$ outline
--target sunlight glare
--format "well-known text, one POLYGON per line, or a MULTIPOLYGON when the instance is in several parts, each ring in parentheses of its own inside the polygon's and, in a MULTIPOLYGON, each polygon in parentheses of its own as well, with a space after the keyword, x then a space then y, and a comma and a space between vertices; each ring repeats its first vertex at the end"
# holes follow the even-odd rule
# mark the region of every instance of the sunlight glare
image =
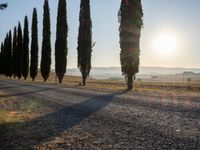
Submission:
POLYGON ((175 53, 177 46, 177 40, 176 36, 171 33, 162 33, 158 35, 155 39, 153 44, 153 48, 155 49, 156 54, 158 54, 158 55, 166 57, 167 56, 171 56, 175 53))

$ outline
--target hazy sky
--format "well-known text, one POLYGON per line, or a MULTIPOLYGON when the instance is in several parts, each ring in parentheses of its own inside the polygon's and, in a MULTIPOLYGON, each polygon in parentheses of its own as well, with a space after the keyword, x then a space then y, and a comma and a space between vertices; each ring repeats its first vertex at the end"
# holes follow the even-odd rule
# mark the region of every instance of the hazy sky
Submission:
MULTIPOLYGON (((142 31, 141 44, 141 66, 151 66, 174 67, 185 67, 200 68, 200 17, 199 19, 200 11, 200 0, 142 0, 144 15, 144 27, 142 31), (155 50, 156 39, 166 33, 175 39, 176 48, 166 58, 162 55, 158 54, 158 50, 155 50)), ((91 12, 93 24, 93 40, 96 44, 93 50, 92 57, 92 67, 101 67, 120 66, 119 55, 120 51, 119 46, 119 36, 118 29, 119 25, 117 16, 120 5, 120 0, 91 0, 91 12)), ((6 32, 13 28, 19 21, 23 24, 24 15, 28 15, 29 19, 29 30, 31 27, 32 11, 35 6, 38 10, 40 52, 41 54, 41 39, 42 27, 43 5, 43 0, 0 0, 0 2, 9 2, 9 7, 4 11, 0 11, 0 41, 2 41, 5 36, 6 32)), ((79 11, 80 0, 68 0, 68 23, 69 27, 68 46, 68 66, 69 68, 77 66, 77 43, 79 11)), ((53 68, 54 66, 54 53, 55 33, 57 9, 57 0, 50 0, 51 19, 52 37, 52 54, 53 68)), ((166 43, 161 43, 161 45, 165 45, 166 43)))

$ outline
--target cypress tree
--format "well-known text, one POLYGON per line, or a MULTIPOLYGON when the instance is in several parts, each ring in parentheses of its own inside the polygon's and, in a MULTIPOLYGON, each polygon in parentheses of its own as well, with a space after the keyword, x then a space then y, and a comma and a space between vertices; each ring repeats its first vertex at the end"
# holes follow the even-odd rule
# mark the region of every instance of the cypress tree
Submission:
POLYGON ((120 33, 120 42, 121 54, 120 52, 121 67, 122 73, 125 75, 128 89, 132 89, 133 87, 133 76, 135 79, 135 74, 139 72, 139 56, 140 50, 139 46, 140 44, 141 28, 143 24, 143 19, 142 21, 143 14, 141 2, 141 0, 122 0, 120 9, 119 14, 119 19, 120 25, 119 29, 120 33))
POLYGON ((4 47, 3 43, 2 41, 1 46, 0 59, 0 74, 1 74, 5 73, 3 71, 3 56, 4 58, 3 53, 4 49, 3 51, 4 47))
POLYGON ((20 22, 19 21, 18 28, 18 32, 17 45, 18 43, 17 48, 17 75, 18 79, 20 79, 22 74, 22 63, 23 61, 22 60, 23 56, 22 58, 23 54, 23 44, 22 31, 20 22))
POLYGON ((2 53, 3 43, 1 43, 0 54, 0 74, 2 74, 2 53))
POLYGON ((12 74, 12 33, 10 30, 8 34, 8 38, 7 41, 8 39, 7 44, 7 67, 6 65, 7 71, 7 76, 11 78, 12 74))
POLYGON ((41 70, 41 74, 45 82, 48 79, 51 67, 51 39, 50 35, 51 37, 50 24, 50 10, 48 0, 45 0, 44 4, 44 8, 43 23, 43 37, 42 46, 42 50, 41 67, 40 65, 41 70))
POLYGON ((67 23, 66 0, 59 0, 58 5, 57 23, 56 39, 55 46, 55 67, 57 78, 58 76, 59 83, 62 83, 62 80, 66 71, 67 59, 67 40, 68 27, 67 23))
POLYGON ((5 42, 4 43, 5 57, 5 62, 4 60, 5 64, 4 63, 5 67, 4 65, 5 70, 5 75, 6 77, 10 77, 10 73, 12 76, 11 71, 11 32, 9 31, 10 32, 6 34, 5 42))
POLYGON ((6 69, 5 68, 6 60, 5 62, 6 58, 6 38, 5 36, 3 43, 3 47, 4 45, 2 53, 3 57, 3 61, 2 59, 3 65, 3 73, 5 76, 6 73, 6 69))
POLYGON ((38 24, 37 17, 37 9, 35 8, 33 9, 32 22, 32 33, 31 48, 31 58, 30 71, 30 75, 33 81, 34 81, 36 76, 37 76, 38 64, 38 29, 37 22, 38 24))
POLYGON ((82 75, 83 85, 85 85, 86 81, 86 79, 89 75, 91 68, 91 61, 92 43, 92 30, 91 32, 92 24, 90 14, 90 0, 81 0, 80 9, 80 14, 79 19, 80 23, 79 27, 78 44, 77 51, 78 49, 78 67, 82 75))
POLYGON ((24 78, 25 81, 28 75, 29 63, 29 33, 28 29, 29 31, 28 26, 28 18, 29 17, 25 16, 24 23, 24 28, 23 41, 23 45, 22 60, 22 74, 24 78))
POLYGON ((16 71, 17 67, 17 29, 18 28, 14 27, 13 40, 13 58, 12 62, 13 62, 12 66, 13 68, 13 72, 14 78, 15 78, 17 74, 17 69, 16 71))
POLYGON ((6 58, 5 60, 6 55, 5 50, 5 44, 6 44, 5 40, 6 42, 5 38, 3 43, 2 41, 3 44, 2 45, 1 51, 2 57, 2 61, 1 59, 2 63, 2 74, 6 75, 5 74, 6 69, 5 71, 5 65, 6 61, 5 63, 6 58))
POLYGON ((8 42, 9 38, 8 40, 9 36, 9 32, 8 34, 7 32, 6 37, 4 41, 4 48, 5 54, 4 67, 5 71, 4 69, 5 73, 5 76, 8 77, 8 70, 9 70, 7 66, 9 66, 8 62, 9 64, 8 58, 9 60, 9 53, 8 46, 8 42))

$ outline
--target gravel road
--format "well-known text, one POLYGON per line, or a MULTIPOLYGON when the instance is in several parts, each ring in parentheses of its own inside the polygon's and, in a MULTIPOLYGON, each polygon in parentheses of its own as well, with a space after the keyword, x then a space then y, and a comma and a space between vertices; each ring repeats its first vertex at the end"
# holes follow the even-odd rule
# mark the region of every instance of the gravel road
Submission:
POLYGON ((30 107, 30 111, 26 111, 26 113, 34 114, 32 118, 28 119, 27 121, 11 122, 7 124, 8 129, 1 131, 0 140, 0 149, 4 150, 9 149, 36 149, 40 150, 51 149, 57 149, 61 150, 68 149, 127 149, 148 150, 155 149, 170 150, 174 149, 181 150, 200 150, 200 97, 192 95, 188 96, 183 96, 179 94, 162 94, 151 92, 151 94, 147 93, 130 92, 126 91, 107 91, 75 87, 71 87, 54 84, 39 84, 15 80, 10 80, 0 79, 0 91, 5 92, 0 98, 14 98, 13 103, 16 107, 8 106, 0 106, 1 109, 20 111, 24 111, 25 108, 21 106, 22 102, 26 107, 30 107), (9 137, 8 134, 13 132, 13 136, 9 137))

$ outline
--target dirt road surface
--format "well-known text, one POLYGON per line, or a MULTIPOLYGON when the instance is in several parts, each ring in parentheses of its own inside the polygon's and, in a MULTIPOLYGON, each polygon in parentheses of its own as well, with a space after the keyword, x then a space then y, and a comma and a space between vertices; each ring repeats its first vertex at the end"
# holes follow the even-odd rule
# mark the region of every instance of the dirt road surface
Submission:
POLYGON ((21 121, 8 122, 1 130, 0 139, 0 149, 4 150, 11 149, 36 149, 40 150, 51 149, 105 149, 132 149, 143 150, 158 149, 169 150, 173 149, 182 150, 200 150, 200 97, 192 95, 188 96, 184 96, 177 94, 151 93, 143 93, 123 91, 107 91, 75 87, 71 87, 55 84, 42 84, 13 80, 0 79, 0 89, 4 94, 0 95, 0 99, 10 99, 10 105, 0 105, 0 109, 4 109, 8 111, 14 111, 18 113, 23 112, 31 116, 31 117, 25 120, 21 121))

